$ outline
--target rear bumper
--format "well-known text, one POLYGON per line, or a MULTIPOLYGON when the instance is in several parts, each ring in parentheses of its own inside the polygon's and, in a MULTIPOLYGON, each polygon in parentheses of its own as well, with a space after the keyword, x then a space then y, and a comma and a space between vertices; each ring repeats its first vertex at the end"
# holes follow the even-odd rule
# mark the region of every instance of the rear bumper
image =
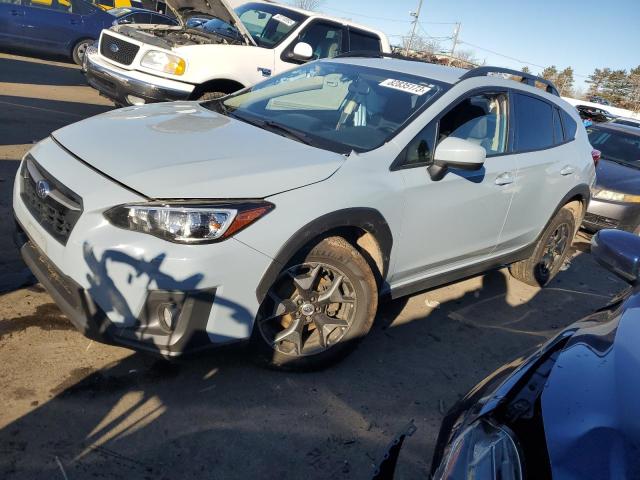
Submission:
POLYGON ((82 70, 89 85, 96 89, 104 96, 121 105, 132 105, 130 97, 136 97, 142 99, 146 103, 152 103, 166 101, 185 100, 189 99, 194 89, 193 85, 161 78, 135 71, 128 71, 108 63, 101 58, 96 48, 90 46, 85 55, 82 70))
POLYGON ((147 295, 143 312, 136 325, 122 327, 111 322, 106 314, 92 299, 89 292, 69 277, 63 274, 35 244, 28 239, 18 222, 14 238, 25 262, 35 276, 51 296, 55 302, 76 328, 88 338, 107 344, 118 345, 171 357, 213 346, 206 332, 206 327, 215 297, 216 289, 191 292, 152 291, 147 295), (173 305, 179 313, 176 322, 176 327, 170 331, 162 326, 159 318, 161 309, 167 305, 173 305))
POLYGON ((632 232, 637 232, 640 225, 640 205, 636 204, 620 203, 608 202, 595 199, 592 199, 583 223, 583 227, 593 232, 607 228, 612 228, 632 232))

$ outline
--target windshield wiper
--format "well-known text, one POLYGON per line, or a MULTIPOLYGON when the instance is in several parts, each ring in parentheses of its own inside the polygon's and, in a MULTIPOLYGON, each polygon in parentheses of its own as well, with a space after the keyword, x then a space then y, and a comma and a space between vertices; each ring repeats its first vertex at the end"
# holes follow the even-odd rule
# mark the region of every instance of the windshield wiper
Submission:
POLYGON ((231 112, 225 111, 225 114, 232 117, 266 130, 280 132, 284 136, 307 145, 313 145, 313 144, 306 134, 303 133, 269 120, 253 119, 242 115, 238 115, 237 112, 231 112))

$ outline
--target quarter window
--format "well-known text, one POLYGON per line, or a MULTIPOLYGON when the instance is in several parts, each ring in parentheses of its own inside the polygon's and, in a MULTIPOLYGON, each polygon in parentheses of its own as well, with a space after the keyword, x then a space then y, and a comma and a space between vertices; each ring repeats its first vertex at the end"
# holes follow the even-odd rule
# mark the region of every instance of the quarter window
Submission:
POLYGON ((540 99, 527 95, 515 94, 515 149, 518 151, 529 151, 543 149, 551 147, 554 143, 553 108, 550 104, 540 99))
POLYGON ((577 131, 577 124, 573 118, 565 111, 563 109, 562 113, 562 117, 563 125, 564 129, 565 141, 570 141, 574 139, 577 131))
POLYGON ((381 52, 381 47, 380 40, 377 36, 356 30, 351 29, 349 30, 350 52, 357 52, 363 51, 370 52, 381 52))

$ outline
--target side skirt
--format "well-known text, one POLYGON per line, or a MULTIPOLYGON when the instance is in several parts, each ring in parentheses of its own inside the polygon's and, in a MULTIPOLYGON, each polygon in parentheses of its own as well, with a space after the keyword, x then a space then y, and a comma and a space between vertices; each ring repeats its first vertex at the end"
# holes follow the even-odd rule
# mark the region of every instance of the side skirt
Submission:
POLYGON ((500 257, 490 259, 479 263, 418 280, 412 283, 403 285, 395 288, 391 285, 390 292, 386 295, 393 300, 405 296, 443 286, 478 275, 485 272, 502 268, 516 262, 529 258, 534 252, 537 242, 533 244, 513 252, 500 257))

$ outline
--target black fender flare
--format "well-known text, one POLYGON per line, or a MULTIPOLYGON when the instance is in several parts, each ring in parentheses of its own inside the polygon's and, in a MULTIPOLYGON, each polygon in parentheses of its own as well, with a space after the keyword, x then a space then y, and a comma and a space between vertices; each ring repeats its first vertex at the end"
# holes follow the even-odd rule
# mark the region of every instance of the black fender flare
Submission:
POLYGON ((381 250, 383 267, 381 273, 382 279, 385 279, 389 269, 389 264, 393 242, 393 237, 387 221, 377 209, 362 207, 356 207, 343 209, 328 213, 319 217, 305 225, 289 238, 279 250, 274 259, 265 272, 256 290, 257 302, 262 303, 270 287, 274 283, 281 271, 295 256, 299 252, 310 245, 313 240, 343 228, 357 227, 371 234, 376 240, 381 250))

